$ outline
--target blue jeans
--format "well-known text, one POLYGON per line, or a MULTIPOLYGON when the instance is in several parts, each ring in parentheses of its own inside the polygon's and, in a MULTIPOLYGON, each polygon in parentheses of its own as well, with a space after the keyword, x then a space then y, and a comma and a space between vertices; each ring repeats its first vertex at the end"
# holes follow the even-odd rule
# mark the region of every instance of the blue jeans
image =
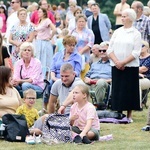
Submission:
MULTIPOLYGON (((36 91, 38 93, 36 94, 44 92, 42 91, 44 90, 40 87, 36 85, 30 84, 32 83, 25 82, 23 83, 21 84, 23 85, 19 85, 15 87, 18 91, 20 94, 22 98, 23 96, 23 92, 28 89, 32 89, 36 91)), ((38 97, 38 96, 37 95, 37 97, 38 97)))
POLYGON ((44 94, 44 103, 48 103, 49 98, 50 94, 51 88, 54 82, 55 81, 51 80, 48 82, 51 84, 48 85, 46 90, 44 94))

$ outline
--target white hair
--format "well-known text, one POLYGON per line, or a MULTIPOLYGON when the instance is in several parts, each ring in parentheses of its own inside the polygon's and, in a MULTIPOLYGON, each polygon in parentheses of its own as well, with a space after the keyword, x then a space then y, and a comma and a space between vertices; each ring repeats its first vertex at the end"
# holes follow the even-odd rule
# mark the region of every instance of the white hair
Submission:
POLYGON ((31 47, 32 55, 33 58, 34 56, 34 47, 32 43, 30 42, 24 42, 22 45, 21 43, 19 55, 21 59, 22 55, 22 53, 27 47, 31 47))
POLYGON ((134 22, 135 21, 137 16, 135 11, 133 9, 127 8, 129 9, 125 9, 122 13, 127 13, 127 14, 132 22, 134 22))

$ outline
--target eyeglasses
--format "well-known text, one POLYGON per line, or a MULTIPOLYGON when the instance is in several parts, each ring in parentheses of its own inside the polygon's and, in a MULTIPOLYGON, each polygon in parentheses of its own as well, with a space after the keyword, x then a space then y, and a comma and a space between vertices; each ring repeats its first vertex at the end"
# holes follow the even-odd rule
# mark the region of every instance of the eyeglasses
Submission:
POLYGON ((146 46, 144 45, 143 43, 142 48, 146 46))
POLYGON ((30 52, 32 50, 28 49, 24 49, 24 51, 26 51, 30 52))
POLYGON ((11 4, 18 3, 20 2, 16 2, 12 1, 11 4))
POLYGON ((33 100, 37 99, 34 97, 26 97, 26 99, 33 100))
POLYGON ((99 52, 101 52, 105 53, 106 51, 106 49, 102 50, 99 50, 99 52))

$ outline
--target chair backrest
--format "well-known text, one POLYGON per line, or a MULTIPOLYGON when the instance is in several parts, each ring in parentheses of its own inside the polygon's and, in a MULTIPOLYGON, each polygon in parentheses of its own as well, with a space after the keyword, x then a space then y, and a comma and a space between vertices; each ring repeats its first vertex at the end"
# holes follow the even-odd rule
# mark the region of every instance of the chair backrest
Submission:
POLYGON ((49 82, 50 78, 50 68, 46 66, 43 66, 42 69, 43 78, 48 80, 49 82))

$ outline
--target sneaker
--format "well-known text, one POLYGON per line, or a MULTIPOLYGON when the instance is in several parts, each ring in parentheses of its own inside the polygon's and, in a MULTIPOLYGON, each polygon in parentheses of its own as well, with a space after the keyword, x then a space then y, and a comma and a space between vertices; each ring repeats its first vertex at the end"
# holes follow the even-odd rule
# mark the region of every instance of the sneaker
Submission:
POLYGON ((92 142, 86 137, 88 136, 84 136, 82 140, 83 143, 86 144, 91 144, 92 142))
POLYGON ((41 135, 37 136, 35 136, 35 142, 36 144, 40 144, 41 142, 41 135))
POLYGON ((30 135, 31 136, 26 136, 26 138, 25 142, 28 144, 35 144, 36 142, 35 141, 35 137, 30 135))
POLYGON ((75 137, 73 140, 74 143, 82 143, 82 140, 80 136, 78 135, 76 136, 75 137))
POLYGON ((129 123, 133 123, 133 122, 132 118, 127 118, 129 123))
POLYGON ((150 126, 148 125, 144 127, 141 129, 144 131, 150 131, 150 126))

